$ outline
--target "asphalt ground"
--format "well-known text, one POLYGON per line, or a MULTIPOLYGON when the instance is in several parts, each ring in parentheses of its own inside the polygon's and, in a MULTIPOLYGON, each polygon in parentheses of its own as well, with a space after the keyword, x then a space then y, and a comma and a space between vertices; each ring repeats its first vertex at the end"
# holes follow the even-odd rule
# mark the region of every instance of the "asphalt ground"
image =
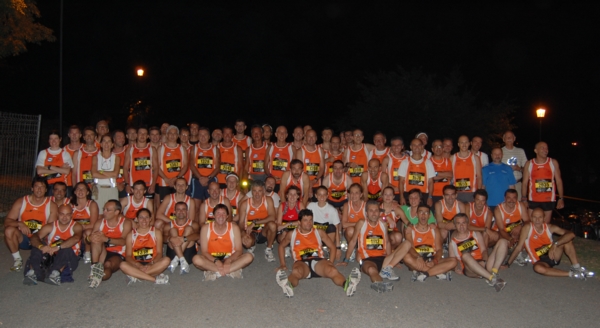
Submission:
MULTIPOLYGON (((264 245, 258 245, 255 261, 243 271, 244 278, 238 281, 226 276, 211 282, 204 282, 202 272, 194 268, 186 275, 168 273, 170 277, 170 285, 159 285, 143 282, 127 286, 124 275, 120 270, 96 289, 88 288, 89 264, 80 263, 79 269, 74 273, 75 282, 54 286, 41 282, 36 286, 22 285, 23 273, 11 272, 12 258, 5 246, 0 246, 0 327, 180 327, 198 325, 209 327, 336 327, 344 326, 365 327, 544 327, 597 326, 600 316, 600 280, 594 278, 584 281, 567 278, 547 278, 534 273, 530 265, 524 267, 514 266, 499 273, 507 283, 506 288, 498 293, 483 280, 454 275, 452 281, 441 281, 431 278, 422 283, 410 281, 411 273, 404 267, 394 269, 402 279, 394 284, 394 290, 388 293, 380 294, 370 289, 370 279, 364 274, 354 297, 346 297, 342 288, 336 286, 328 279, 319 278, 301 281, 292 299, 286 298, 274 279, 278 262, 268 263, 264 257, 264 245)), ((352 263, 347 267, 341 267, 340 271, 346 276, 358 263, 352 263)), ((559 268, 567 269, 570 263, 564 258, 559 268)), ((25 259, 30 251, 21 251, 25 259)))

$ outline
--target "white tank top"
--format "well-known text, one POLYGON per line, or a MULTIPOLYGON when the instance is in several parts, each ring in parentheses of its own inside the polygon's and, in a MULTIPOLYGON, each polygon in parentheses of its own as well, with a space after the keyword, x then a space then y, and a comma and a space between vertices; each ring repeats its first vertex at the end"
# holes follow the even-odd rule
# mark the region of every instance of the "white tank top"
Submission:
MULTIPOLYGON (((115 161, 116 155, 113 153, 111 153, 111 156, 107 159, 102 156, 100 152, 97 155, 97 160, 98 168, 97 166, 98 171, 114 171, 115 161)), ((106 178, 102 179, 94 179, 94 182, 100 186, 107 186, 116 187, 116 182, 114 178, 106 178)))

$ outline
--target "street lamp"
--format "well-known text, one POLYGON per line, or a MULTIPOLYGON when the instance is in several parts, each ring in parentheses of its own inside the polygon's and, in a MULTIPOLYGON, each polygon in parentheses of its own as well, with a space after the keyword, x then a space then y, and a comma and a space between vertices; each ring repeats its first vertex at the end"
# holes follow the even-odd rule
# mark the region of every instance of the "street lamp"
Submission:
POLYGON ((142 68, 138 68, 140 69, 137 69, 137 76, 138 76, 142 77, 144 74, 144 70, 142 68))
POLYGON ((546 109, 540 108, 536 110, 536 114, 540 121, 539 135, 539 139, 541 142, 542 138, 542 120, 545 116, 546 109))

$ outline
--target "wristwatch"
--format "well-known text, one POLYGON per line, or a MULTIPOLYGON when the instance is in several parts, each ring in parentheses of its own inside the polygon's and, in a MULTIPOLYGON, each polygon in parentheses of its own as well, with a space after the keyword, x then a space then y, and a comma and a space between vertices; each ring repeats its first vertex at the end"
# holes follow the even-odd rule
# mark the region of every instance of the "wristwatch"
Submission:
POLYGON ((185 242, 189 241, 187 239, 187 236, 183 236, 183 241, 185 242))

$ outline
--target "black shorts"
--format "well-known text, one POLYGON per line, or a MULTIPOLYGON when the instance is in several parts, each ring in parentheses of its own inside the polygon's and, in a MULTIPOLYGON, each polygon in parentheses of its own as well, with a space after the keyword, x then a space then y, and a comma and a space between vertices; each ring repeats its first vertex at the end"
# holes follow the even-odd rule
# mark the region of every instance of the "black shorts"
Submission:
POLYGON ((551 268, 560 264, 561 260, 560 259, 557 261, 550 259, 548 255, 546 254, 545 254, 541 256, 539 262, 545 263, 549 265, 551 268))
POLYGON ((301 261, 308 265, 310 271, 308 277, 307 275, 306 279, 316 278, 320 278, 321 276, 317 274, 314 270, 316 265, 319 261, 324 260, 323 258, 310 258, 312 259, 303 260, 301 261))
POLYGON ((106 253, 105 262, 109 260, 111 258, 117 256, 123 261, 125 260, 124 256, 121 255, 121 254, 114 252, 107 251, 106 253))
POLYGON ((255 235, 255 243, 258 244, 262 244, 267 242, 267 237, 262 234, 262 230, 258 231, 255 231, 251 232, 255 235))
POLYGON ((348 199, 343 200, 338 202, 334 201, 332 201, 329 199, 327 199, 327 202, 335 208, 338 209, 342 208, 348 201, 348 199))
POLYGON ((324 230, 326 234, 334 233, 337 231, 336 226, 327 222, 327 223, 314 222, 313 227, 316 229, 324 230))
POLYGON ((165 186, 160 186, 157 184, 155 188, 155 194, 158 194, 159 196, 160 201, 161 201, 167 196, 171 194, 175 193, 175 189, 171 187, 165 186))
POLYGON ((365 264, 363 263, 367 261, 374 263, 376 266, 378 271, 381 271, 384 259, 385 259, 385 256, 378 256, 376 257, 370 257, 362 260, 361 267, 365 264))
POLYGON ((532 210, 538 208, 542 209, 544 212, 551 211, 555 208, 556 203, 554 202, 537 202, 529 201, 528 204, 530 210, 532 210))
MULTIPOLYGON (((192 246, 193 247, 189 247, 184 250, 183 251, 183 255, 185 259, 188 264, 191 264, 193 258, 198 252, 196 251, 196 247, 192 246)), ((167 246, 166 256, 173 260, 176 255, 175 251, 171 248, 167 246)))
POLYGON ((124 190, 118 192, 118 197, 119 199, 126 198, 128 195, 127 191, 126 193, 126 188, 122 189, 124 190))

